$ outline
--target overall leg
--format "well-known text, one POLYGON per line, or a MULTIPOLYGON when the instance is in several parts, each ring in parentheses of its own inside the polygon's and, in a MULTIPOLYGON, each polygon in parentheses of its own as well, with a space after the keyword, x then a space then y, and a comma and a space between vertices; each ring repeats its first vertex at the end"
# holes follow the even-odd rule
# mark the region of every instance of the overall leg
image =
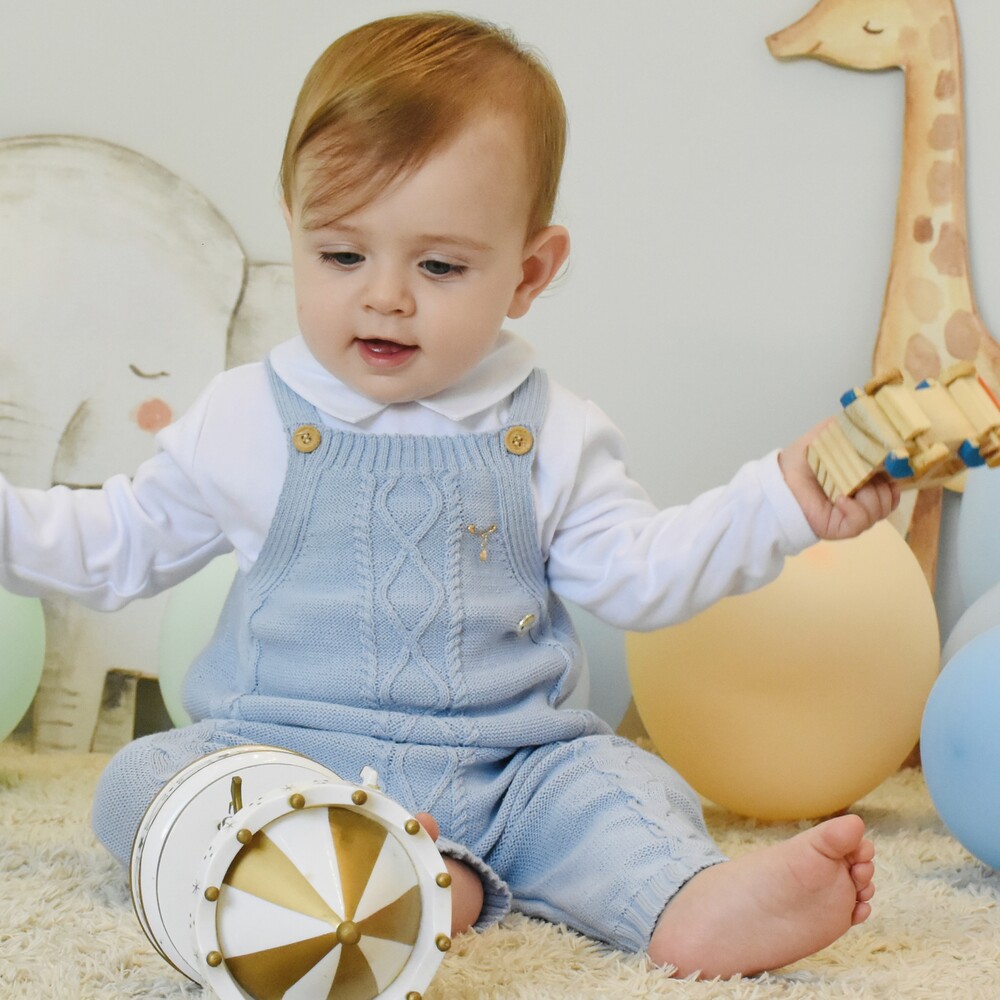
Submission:
POLYGON ((645 951, 664 905, 695 873, 726 860, 708 835, 697 794, 659 758, 645 752, 628 741, 612 736, 595 736, 537 749, 522 765, 503 801, 494 828, 500 836, 485 858, 509 884, 515 910, 568 925, 592 937, 628 951, 645 951))
POLYGON ((218 722, 206 721, 187 727, 150 735, 130 743, 115 754, 98 780, 92 811, 92 822, 95 833, 109 851, 125 866, 129 865, 133 842, 145 812, 161 788, 183 767, 204 755, 221 749, 253 742, 233 732, 227 732, 218 722))

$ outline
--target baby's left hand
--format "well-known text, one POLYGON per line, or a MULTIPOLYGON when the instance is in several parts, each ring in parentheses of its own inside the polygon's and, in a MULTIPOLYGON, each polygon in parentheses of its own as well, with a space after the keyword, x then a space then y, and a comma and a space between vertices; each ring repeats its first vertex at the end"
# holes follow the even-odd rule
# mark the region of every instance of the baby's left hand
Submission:
POLYGON ((783 450, 779 455, 779 464, 788 485, 799 504, 811 528, 822 539, 835 540, 855 537, 889 515, 898 506, 900 495, 898 485, 887 476, 879 475, 860 488, 852 497, 839 497, 836 503, 830 503, 808 463, 806 452, 809 443, 826 424, 821 424, 783 450))

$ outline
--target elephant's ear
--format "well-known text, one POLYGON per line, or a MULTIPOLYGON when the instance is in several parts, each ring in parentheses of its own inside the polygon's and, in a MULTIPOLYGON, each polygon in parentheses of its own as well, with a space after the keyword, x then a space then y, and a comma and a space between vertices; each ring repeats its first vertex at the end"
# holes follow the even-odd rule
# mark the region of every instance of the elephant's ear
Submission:
POLYGON ((19 485, 97 484, 116 472, 130 472, 153 451, 152 432, 186 409, 211 377, 226 367, 227 336, 245 281, 246 259, 233 230, 201 193, 159 165, 128 149, 84 137, 42 136, 0 140, 0 400, 0 420, 17 429, 16 439, 0 437, 0 469, 19 485))
POLYGON ((296 333, 293 279, 291 266, 287 264, 269 263, 252 263, 248 266, 246 285, 231 329, 227 357, 227 368, 264 358, 272 347, 296 333))

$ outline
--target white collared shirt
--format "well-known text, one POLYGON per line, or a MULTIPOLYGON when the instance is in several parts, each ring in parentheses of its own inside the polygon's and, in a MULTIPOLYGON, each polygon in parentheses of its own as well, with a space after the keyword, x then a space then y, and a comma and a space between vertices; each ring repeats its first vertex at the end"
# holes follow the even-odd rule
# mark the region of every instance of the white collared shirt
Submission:
MULTIPOLYGON (((0 479, 0 583, 15 592, 39 595, 54 589, 98 608, 111 609, 176 584, 220 554, 233 549, 243 570, 253 565, 268 533, 284 478, 288 448, 262 362, 217 375, 186 415, 157 435, 157 453, 133 477, 115 476, 100 490, 20 490, 0 479)), ((816 540, 783 478, 775 454, 744 466, 727 486, 705 493, 690 503, 660 510, 626 472, 623 437, 603 412, 550 379, 549 406, 536 442, 533 482, 539 540, 554 591, 620 628, 654 628, 685 619, 725 595, 758 586, 777 575, 785 558, 816 540)), ((270 355, 275 371, 292 389, 316 407, 327 427, 361 432, 454 435, 498 430, 506 424, 512 392, 535 366, 534 351, 523 339, 505 332, 492 353, 458 383, 433 397, 410 403, 384 405, 359 395, 323 369, 299 336, 275 348, 270 355)))

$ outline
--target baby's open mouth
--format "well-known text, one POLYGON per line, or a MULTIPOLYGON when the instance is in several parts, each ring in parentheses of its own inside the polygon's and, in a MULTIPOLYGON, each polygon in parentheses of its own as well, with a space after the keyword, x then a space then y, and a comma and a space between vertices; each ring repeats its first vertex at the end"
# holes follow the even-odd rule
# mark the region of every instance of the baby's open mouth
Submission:
POLYGON ((381 355, 392 355, 403 351, 412 350, 413 348, 393 341, 378 339, 361 340, 361 342, 369 351, 381 355))
POLYGON ((375 366, 388 367, 402 363, 416 353, 417 347, 379 338, 363 339, 358 338, 356 342, 359 351, 363 359, 368 363, 375 366))

